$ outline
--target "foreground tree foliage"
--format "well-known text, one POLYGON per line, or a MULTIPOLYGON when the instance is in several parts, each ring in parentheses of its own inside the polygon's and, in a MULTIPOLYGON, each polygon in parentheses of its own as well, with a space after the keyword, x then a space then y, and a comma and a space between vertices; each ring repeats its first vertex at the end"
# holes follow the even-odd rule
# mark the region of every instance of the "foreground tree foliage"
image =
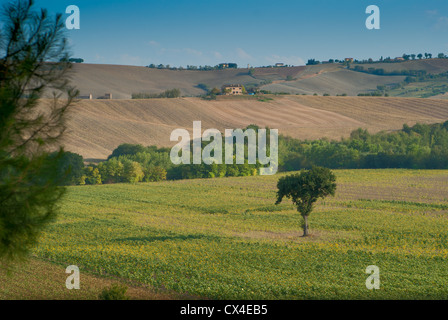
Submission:
POLYGON ((52 158, 57 157, 59 160, 56 167, 52 168, 56 171, 60 181, 60 185, 74 185, 79 184, 82 177, 85 169, 83 158, 81 155, 75 153, 69 152, 55 152, 49 155, 50 161, 52 161, 52 158))
POLYGON ((71 65, 68 61, 63 21, 60 15, 49 17, 46 10, 34 11, 32 0, 24 1, 18 0, 4 5, 2 9, 0 37, 0 260, 6 262, 16 258, 25 258, 29 250, 37 241, 42 228, 55 217, 57 202, 64 193, 64 188, 58 187, 61 177, 55 169, 63 154, 62 149, 58 154, 48 155, 48 151, 54 146, 64 131, 64 115, 77 93, 68 83, 68 73, 71 65), (41 97, 51 95, 52 99, 42 102, 41 97))
POLYGON ((277 187, 278 187, 276 205, 281 203, 284 197, 291 199, 298 211, 304 219, 303 228, 304 232, 303 236, 308 236, 309 232, 308 217, 312 211, 315 203, 319 198, 323 198, 329 195, 334 196, 336 189, 335 176, 328 168, 318 167, 313 167, 312 169, 307 171, 303 170, 300 173, 286 176, 279 179, 277 187))

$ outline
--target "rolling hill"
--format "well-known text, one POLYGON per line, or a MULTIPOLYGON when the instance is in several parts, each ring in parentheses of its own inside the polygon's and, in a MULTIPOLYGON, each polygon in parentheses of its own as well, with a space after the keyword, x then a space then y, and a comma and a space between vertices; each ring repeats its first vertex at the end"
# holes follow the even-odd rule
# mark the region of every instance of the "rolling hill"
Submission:
POLYGON ((448 101, 439 99, 386 98, 380 97, 331 97, 289 96, 272 96, 272 100, 260 101, 256 98, 222 97, 215 101, 208 101, 198 98, 159 99, 141 100, 82 100, 72 107, 67 124, 68 128, 63 143, 68 151, 76 152, 88 159, 105 159, 120 143, 137 143, 146 145, 171 146, 175 143, 170 141, 170 133, 177 128, 185 128, 191 131, 193 121, 202 120, 202 129, 215 128, 222 132, 226 129, 242 128, 252 124, 278 129, 281 134, 304 139, 312 139, 324 137, 337 139, 348 136, 352 130, 362 127, 374 132, 400 129, 405 122, 411 125, 417 122, 426 123, 442 122, 448 120, 448 101))
POLYGON ((387 72, 399 71, 404 70, 424 70, 428 73, 433 74, 437 74, 442 73, 448 71, 448 59, 419 59, 415 60, 410 60, 397 63, 384 63, 362 64, 353 64, 352 67, 356 67, 357 65, 362 66, 366 69, 370 67, 377 69, 383 69, 387 72))
POLYGON ((72 84, 77 87, 81 95, 85 95, 92 94, 94 99, 104 96, 107 93, 111 93, 114 99, 130 99, 133 93, 154 93, 161 92, 168 89, 179 88, 184 96, 198 96, 207 93, 197 85, 204 84, 211 88, 215 87, 220 88, 225 84, 242 84, 246 86, 253 86, 258 85, 267 80, 272 81, 284 80, 288 76, 294 76, 303 71, 306 67, 276 68, 266 68, 256 69, 252 77, 249 73, 249 69, 232 69, 207 71, 152 69, 144 67, 112 65, 80 64, 75 64, 73 69, 72 80, 72 84))
MULTIPOLYGON (((371 91, 375 91, 379 85, 383 86, 401 83, 405 77, 401 76, 380 76, 357 72, 350 70, 339 64, 325 64, 309 66, 269 68, 254 68, 250 73, 248 69, 233 69, 205 71, 152 69, 144 67, 111 65, 85 64, 75 64, 73 69, 72 82, 80 91, 81 95, 92 95, 94 99, 102 97, 107 93, 111 93, 114 99, 130 99, 133 93, 157 93, 169 89, 177 88, 181 90, 183 96, 196 96, 203 95, 206 91, 197 86, 202 83, 210 88, 215 87, 219 88, 225 84, 242 84, 248 87, 257 86, 262 89, 276 93, 283 92, 293 94, 312 94, 316 93, 320 95, 327 93, 332 95, 345 94, 352 96, 371 91)), ((434 74, 448 71, 448 59, 426 59, 396 63, 386 63, 364 64, 364 67, 382 68, 387 71, 402 70, 425 70, 429 73, 434 74)))
MULTIPOLYGON (((153 69, 142 67, 112 65, 74 64, 72 82, 80 91, 81 95, 93 94, 94 100, 80 100, 72 109, 68 123, 68 130, 63 142, 67 150, 79 153, 88 159, 105 159, 120 143, 139 143, 144 145, 173 146, 169 136, 175 128, 191 129, 193 121, 201 120, 203 129, 215 128, 220 130, 245 127, 250 124, 279 129, 279 133, 302 139, 313 139, 325 137, 336 139, 348 136, 352 130, 362 127, 374 132, 400 129, 404 123, 411 125, 417 122, 430 123, 446 121, 448 117, 448 99, 390 98, 352 97, 362 92, 375 91, 377 86, 403 82, 404 76, 379 76, 349 70, 338 64, 326 64, 297 67, 213 70, 207 71, 153 69), (215 102, 193 97, 206 93, 197 84, 204 84, 211 88, 230 83, 236 83, 276 92, 286 92, 292 95, 266 95, 272 100, 255 97, 220 97, 215 102), (132 93, 155 93, 178 87, 185 97, 177 99, 129 100, 132 93), (348 97, 329 97, 300 95, 313 93, 334 95, 346 93, 348 97), (111 92, 113 100, 96 99, 111 92)), ((430 73, 442 73, 448 71, 448 59, 428 59, 394 63, 374 63, 372 67, 394 70, 425 70, 430 73)))
POLYGON ((321 72, 307 77, 299 78, 294 81, 284 81, 263 86, 263 88, 272 92, 284 92, 292 94, 312 94, 316 93, 320 95, 324 94, 337 95, 345 94, 351 96, 355 96, 361 93, 376 90, 377 85, 389 85, 402 82, 406 77, 400 76, 379 76, 362 73, 340 68, 330 71, 325 69, 321 72))

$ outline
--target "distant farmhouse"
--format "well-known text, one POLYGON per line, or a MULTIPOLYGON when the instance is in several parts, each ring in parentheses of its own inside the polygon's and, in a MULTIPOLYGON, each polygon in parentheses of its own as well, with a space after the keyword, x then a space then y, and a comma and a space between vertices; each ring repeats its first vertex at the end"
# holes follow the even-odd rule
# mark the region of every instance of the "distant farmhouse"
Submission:
POLYGON ((243 86, 241 85, 225 85, 222 87, 222 91, 224 95, 242 95, 243 93, 243 86))
POLYGON ((354 62, 354 58, 345 58, 345 62, 353 63, 354 62))
MULTIPOLYGON (((93 94, 89 93, 91 94, 81 95, 77 96, 76 99, 89 100, 93 100, 93 94)), ((110 93, 105 93, 105 95, 103 96, 99 96, 95 99, 112 99, 112 94, 110 93)))
POLYGON ((284 63, 277 63, 276 62, 275 67, 284 67, 285 66, 284 63))

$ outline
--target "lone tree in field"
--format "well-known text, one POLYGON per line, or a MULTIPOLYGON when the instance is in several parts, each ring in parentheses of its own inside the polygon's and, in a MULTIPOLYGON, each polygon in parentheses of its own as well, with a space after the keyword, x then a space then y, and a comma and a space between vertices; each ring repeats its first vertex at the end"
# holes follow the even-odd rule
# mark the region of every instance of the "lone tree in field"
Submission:
POLYGON ((61 148, 58 156, 49 156, 48 152, 56 147, 58 139, 64 131, 64 116, 77 92, 69 86, 68 73, 71 65, 66 49, 65 28, 61 14, 50 18, 46 10, 33 11, 33 0, 18 0, 5 3, 1 9, 0 50, 0 262, 6 262, 15 258, 26 257, 29 250, 37 241, 43 227, 55 217, 57 201, 63 196, 64 189, 58 186, 62 179, 56 168, 63 154, 61 148), (52 98, 45 101, 40 100, 43 96, 51 97, 52 93, 52 98))
POLYGON ((334 174, 329 169, 320 167, 313 167, 312 169, 307 171, 303 170, 298 174, 289 175, 279 179, 277 186, 278 188, 276 205, 281 203, 284 197, 290 198, 304 219, 304 223, 303 226, 304 232, 303 236, 308 236, 309 232, 308 217, 312 211, 315 203, 319 198, 323 198, 329 195, 334 196, 336 188, 336 179, 334 174))

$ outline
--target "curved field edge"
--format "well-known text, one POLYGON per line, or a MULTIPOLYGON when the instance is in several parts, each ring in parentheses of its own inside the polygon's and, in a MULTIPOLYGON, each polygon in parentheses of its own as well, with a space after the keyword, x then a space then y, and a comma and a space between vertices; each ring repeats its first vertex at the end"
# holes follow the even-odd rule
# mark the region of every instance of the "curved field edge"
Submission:
POLYGON ((57 222, 49 227, 34 253, 40 258, 77 265, 82 269, 115 276, 148 286, 210 299, 446 299, 448 295, 448 221, 447 217, 448 171, 390 170, 336 170, 338 189, 336 197, 320 201, 310 219, 312 237, 301 238, 301 218, 289 203, 273 206, 277 176, 231 178, 154 183, 133 185, 124 184, 95 186, 71 187, 61 207, 61 214, 57 222), (366 277, 365 270, 368 265, 377 265, 380 269, 381 289, 370 291, 365 288, 366 277))

